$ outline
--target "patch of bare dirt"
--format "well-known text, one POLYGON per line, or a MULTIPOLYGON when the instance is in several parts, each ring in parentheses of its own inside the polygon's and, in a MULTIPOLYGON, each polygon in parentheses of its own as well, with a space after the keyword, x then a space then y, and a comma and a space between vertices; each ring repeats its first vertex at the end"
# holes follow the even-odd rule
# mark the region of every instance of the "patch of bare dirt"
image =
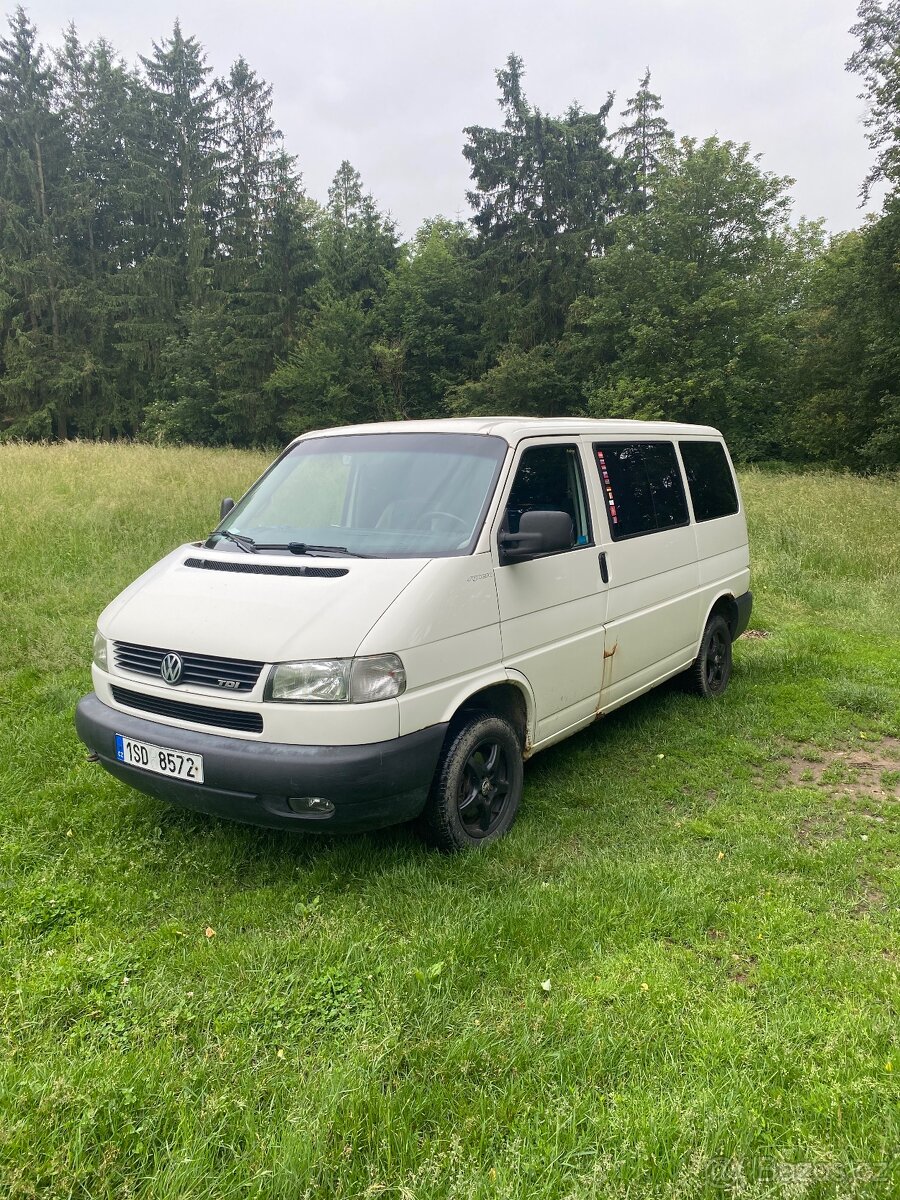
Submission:
POLYGON ((873 911, 879 911, 884 910, 887 904, 887 897, 884 892, 867 881, 864 881, 861 895, 852 908, 853 915, 862 917, 873 911))
POLYGON ((758 962, 757 956, 752 954, 742 956, 736 953, 731 955, 731 964, 728 971, 729 977, 735 982, 749 988, 756 988, 755 970, 758 962))
POLYGON ((748 629, 739 636, 738 640, 744 639, 749 640, 761 640, 770 638, 772 636, 769 631, 753 629, 748 629))
MULTIPOLYGON (((794 830, 799 844, 811 851, 848 836, 848 820, 862 841, 868 841, 869 833, 859 831, 859 820, 867 822, 873 833, 887 821, 897 820, 900 797, 900 738, 884 737, 878 740, 831 749, 802 745, 794 747, 782 756, 780 786, 808 791, 813 802, 807 814, 794 830)), ((883 901, 874 889, 862 897, 858 906, 858 915, 878 908, 883 901)))
POLYGON ((844 821, 830 813, 810 815, 801 821, 796 831, 797 840, 804 846, 820 847, 845 837, 846 825, 844 821))
MULTIPOLYGON (((900 799, 900 738, 885 737, 876 742, 830 750, 810 749, 805 757, 802 748, 785 757, 782 786, 816 789, 854 799, 871 800, 877 804, 900 799)), ((868 813, 872 820, 883 820, 878 814, 868 813)))

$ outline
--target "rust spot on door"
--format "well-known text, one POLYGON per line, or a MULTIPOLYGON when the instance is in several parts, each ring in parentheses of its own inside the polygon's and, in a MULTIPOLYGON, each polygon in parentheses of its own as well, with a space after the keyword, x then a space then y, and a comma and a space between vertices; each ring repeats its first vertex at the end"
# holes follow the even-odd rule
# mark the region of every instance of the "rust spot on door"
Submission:
MULTIPOLYGON (((618 649, 618 643, 616 642, 610 647, 604 649, 603 658, 603 667, 601 681, 601 701, 604 690, 611 684, 613 664, 612 661, 618 649)), ((598 716, 600 714, 598 706, 598 716)))

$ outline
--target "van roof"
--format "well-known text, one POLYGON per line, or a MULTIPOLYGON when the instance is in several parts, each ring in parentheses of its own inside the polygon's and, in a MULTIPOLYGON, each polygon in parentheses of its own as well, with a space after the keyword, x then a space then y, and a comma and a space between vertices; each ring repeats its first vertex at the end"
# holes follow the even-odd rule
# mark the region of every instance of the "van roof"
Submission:
POLYGON ((720 432, 714 428, 702 425, 657 421, 572 418, 535 418, 516 416, 485 416, 475 417, 401 421, 364 424, 310 431, 294 441, 314 437, 369 433, 469 433, 500 436, 513 445, 524 438, 547 435, 591 435, 597 437, 618 435, 721 436, 720 432))

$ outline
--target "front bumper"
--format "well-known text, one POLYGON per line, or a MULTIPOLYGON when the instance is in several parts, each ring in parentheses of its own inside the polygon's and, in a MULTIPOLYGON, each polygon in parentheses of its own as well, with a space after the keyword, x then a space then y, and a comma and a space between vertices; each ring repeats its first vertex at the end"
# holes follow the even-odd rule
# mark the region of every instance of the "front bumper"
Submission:
POLYGON ((76 732, 108 772, 141 792, 199 811, 255 825, 279 828, 355 831, 396 824, 417 816, 424 806, 447 728, 445 723, 386 741, 352 746, 300 746, 246 740, 166 725, 112 709, 90 693, 78 703, 75 715, 76 732), (117 733, 145 742, 204 756, 204 783, 199 785, 143 771, 116 760, 115 737, 117 733), (293 812, 288 797, 324 797, 335 806, 331 814, 293 812))

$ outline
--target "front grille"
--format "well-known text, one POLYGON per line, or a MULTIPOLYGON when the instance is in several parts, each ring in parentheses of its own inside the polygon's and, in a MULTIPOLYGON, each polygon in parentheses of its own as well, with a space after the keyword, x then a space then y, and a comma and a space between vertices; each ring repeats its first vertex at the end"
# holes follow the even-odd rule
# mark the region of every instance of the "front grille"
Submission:
POLYGON ((277 576, 335 578, 346 576, 349 572, 347 568, 304 565, 286 565, 272 564, 203 558, 190 557, 184 560, 184 566, 191 568, 237 573, 277 576))
MULTIPOLYGON (((183 667, 179 683, 214 688, 221 688, 230 692, 249 692, 255 686, 264 664, 260 662, 202 655, 193 653, 178 651, 183 667)), ((162 662, 170 650, 123 642, 114 642, 114 663, 122 670, 162 678, 160 670, 162 662)))
POLYGON ((112 692, 114 699, 123 706, 157 715, 172 717, 191 723, 256 733, 261 733, 263 729, 262 715, 255 712, 246 712, 203 706, 135 692, 113 685, 112 692))

